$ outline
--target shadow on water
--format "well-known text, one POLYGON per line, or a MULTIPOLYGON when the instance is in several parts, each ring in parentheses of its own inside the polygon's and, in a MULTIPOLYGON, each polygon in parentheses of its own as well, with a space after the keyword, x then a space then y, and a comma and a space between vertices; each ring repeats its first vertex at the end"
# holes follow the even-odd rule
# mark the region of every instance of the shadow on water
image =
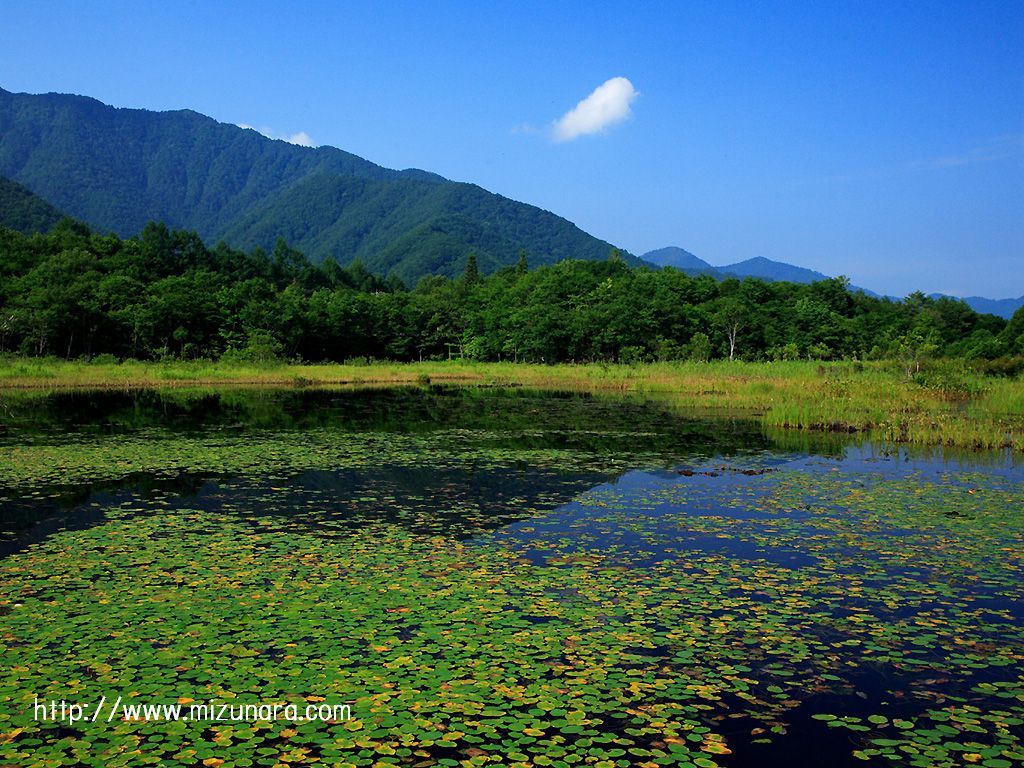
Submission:
POLYGON ((204 476, 185 472, 173 478, 157 476, 147 473, 133 473, 116 480, 71 486, 58 486, 35 491, 28 497, 4 498, 13 491, 0 488, 0 497, 3 501, 0 510, 0 558, 39 542, 60 531, 83 530, 106 521, 106 509, 135 501, 170 496, 182 499, 194 498, 209 480, 204 476))
MULTIPOLYGON (((184 436, 212 437, 227 442, 255 437, 270 442, 275 434, 318 430, 343 434, 418 434, 426 438, 456 429, 467 433, 480 451, 520 451, 528 458, 514 467, 477 470, 471 465, 441 470, 430 465, 352 470, 341 467, 302 474, 287 481, 299 495, 316 495, 335 522, 354 530, 371 519, 402 522, 414 530, 468 536, 564 503, 580 492, 619 473, 605 466, 612 458, 622 464, 638 453, 670 464, 682 458, 767 450, 771 445, 755 422, 685 418, 639 399, 624 400, 597 398, 585 394, 443 387, 354 390, 88 391, 9 399, 0 416, 0 451, 26 445, 58 445, 73 453, 76 445, 128 436, 156 441, 173 441, 184 436), (529 453, 549 450, 568 451, 587 457, 588 472, 531 462, 529 453), (394 497, 376 506, 358 501, 372 491, 383 498, 382 487, 394 497)), ((87 527, 103 521, 103 508, 161 494, 177 505, 211 509, 221 507, 219 484, 234 482, 215 468, 172 475, 135 470, 118 476, 112 466, 110 479, 84 484, 35 488, 23 495, 18 488, 0 488, 0 554, 18 550, 57 531, 87 527)), ((245 514, 258 516, 293 515, 294 507, 261 503, 259 484, 245 483, 230 492, 250 503, 245 514)))
MULTIPOLYGON (((605 481, 626 487, 637 478, 603 464, 659 461, 663 478, 699 470, 702 476, 722 476, 715 486, 741 485, 745 478, 728 464, 706 464, 713 457, 743 457, 743 466, 770 469, 787 465, 814 472, 851 464, 887 476, 938 475, 949 469, 980 466, 991 472, 1013 475, 1019 471, 1010 455, 950 453, 942 449, 916 451, 859 443, 848 434, 766 431, 754 420, 694 415, 653 399, 511 389, 434 386, 379 389, 305 390, 283 389, 80 391, 6 398, 0 417, 0 451, 21 445, 58 444, 73 452, 74 445, 126 435, 171 441, 180 436, 213 436, 227 441, 317 429, 349 434, 422 434, 467 430, 480 450, 571 451, 589 458, 590 471, 582 472, 522 461, 516 468, 476 470, 471 466, 439 472, 437 467, 380 467, 369 470, 327 469, 290 478, 288 483, 305 494, 318 492, 336 523, 353 530, 371 519, 405 523, 413 530, 468 537, 567 503, 577 494, 605 481), (357 500, 382 487, 392 487, 392 501, 373 507, 357 500)), ((17 488, 0 487, 0 557, 61 530, 85 528, 103 521, 105 507, 160 495, 173 499, 172 505, 214 509, 222 492, 215 484, 233 481, 213 467, 208 471, 184 471, 170 476, 137 470, 97 482, 36 488, 22 496, 17 488)), ((258 485, 232 491, 247 497, 249 516, 294 515, 294 508, 260 504, 258 485)), ((735 510, 708 507, 702 514, 737 515, 735 510)), ((794 565, 800 558, 782 551, 779 563, 794 565)), ((722 544, 707 538, 690 546, 713 548, 722 544)), ((656 474, 639 474, 639 483, 657 482, 656 474)), ((759 554, 752 549, 742 554, 735 544, 731 552, 739 557, 759 554)))

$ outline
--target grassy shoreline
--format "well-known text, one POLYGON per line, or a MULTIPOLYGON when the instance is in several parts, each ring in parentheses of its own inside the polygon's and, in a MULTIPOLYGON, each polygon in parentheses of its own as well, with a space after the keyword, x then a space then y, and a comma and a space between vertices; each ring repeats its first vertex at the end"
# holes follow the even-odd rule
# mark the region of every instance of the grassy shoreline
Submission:
POLYGON ((797 361, 765 363, 726 362, 694 363, 545 365, 502 363, 441 362, 256 366, 203 361, 101 363, 4 357, 0 361, 0 396, 16 391, 41 393, 74 389, 118 389, 192 387, 391 386, 446 383, 476 386, 516 386, 578 392, 630 392, 650 395, 678 407, 745 412, 760 418, 765 427, 860 432, 891 442, 1024 451, 1024 383, 1023 379, 988 378, 952 365, 918 381, 908 379, 898 364, 883 362, 866 363, 797 361))

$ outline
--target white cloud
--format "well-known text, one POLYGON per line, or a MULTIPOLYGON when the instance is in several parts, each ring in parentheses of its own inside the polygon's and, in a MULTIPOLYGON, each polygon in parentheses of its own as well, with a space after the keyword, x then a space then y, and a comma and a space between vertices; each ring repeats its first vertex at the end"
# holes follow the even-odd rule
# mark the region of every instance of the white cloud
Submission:
POLYGON ((553 136, 558 141, 570 141, 581 136, 602 132, 608 127, 629 118, 631 114, 631 105, 638 95, 632 83, 626 77, 614 77, 599 86, 588 96, 553 124, 553 136))
POLYGON ((310 135, 303 131, 292 134, 280 133, 268 127, 257 128, 248 124, 237 124, 238 128, 253 130, 270 139, 282 140, 292 144, 307 147, 313 147, 317 146, 310 135))
POLYGON ((524 122, 514 126, 511 130, 511 134, 536 134, 540 132, 538 128, 533 124, 524 122))
POLYGON ((314 147, 315 145, 311 137, 305 132, 301 131, 286 137, 283 137, 285 141, 294 144, 307 147, 314 147))
POLYGON ((1021 154, 1024 149, 1024 134, 998 137, 984 146, 978 146, 958 154, 950 155, 915 161, 908 165, 914 169, 947 169, 1013 158, 1021 154))

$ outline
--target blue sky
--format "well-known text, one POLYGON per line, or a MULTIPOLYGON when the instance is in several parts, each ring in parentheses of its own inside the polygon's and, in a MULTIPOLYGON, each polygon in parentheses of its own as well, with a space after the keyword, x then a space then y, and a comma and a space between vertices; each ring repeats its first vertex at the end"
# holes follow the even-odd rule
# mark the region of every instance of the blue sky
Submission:
POLYGON ((225 122, 250 125, 282 137, 304 133, 315 143, 337 146, 391 168, 420 167, 549 209, 635 254, 676 244, 717 265, 760 255, 851 278, 855 284, 901 296, 915 289, 1000 298, 1024 293, 1024 2, 607 3, 591 2, 353 3, 84 2, 4 2, 0 86, 10 91, 81 93, 118 106, 166 109, 191 108, 225 122), (621 118, 600 132, 569 136, 601 123, 593 114, 577 114, 576 130, 559 133, 554 124, 597 88, 613 78, 626 78, 599 114, 621 118))

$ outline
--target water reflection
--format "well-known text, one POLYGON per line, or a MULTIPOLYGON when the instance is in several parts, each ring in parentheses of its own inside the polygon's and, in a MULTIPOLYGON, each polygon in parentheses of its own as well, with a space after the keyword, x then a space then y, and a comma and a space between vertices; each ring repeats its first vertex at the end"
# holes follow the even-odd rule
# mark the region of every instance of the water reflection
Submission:
MULTIPOLYGON (((359 499, 388 488, 406 521, 429 514, 434 532, 445 522, 458 528, 461 506, 478 510, 475 521, 454 534, 502 524, 517 499, 520 516, 535 508, 560 503, 615 473, 603 465, 613 457, 622 463, 634 454, 659 455, 668 463, 679 457, 760 450, 769 444, 753 421, 685 418, 639 400, 610 400, 575 394, 529 392, 524 390, 408 387, 390 389, 73 392, 50 395, 6 396, 0 420, 0 450, 15 450, 20 446, 56 445, 73 455, 78 446, 96 446, 123 436, 152 441, 172 441, 197 436, 227 443, 260 440, 272 448, 275 435, 302 433, 357 435, 420 434, 426 441, 456 432, 483 453, 500 451, 522 454, 514 467, 478 472, 470 459, 461 467, 440 473, 431 460, 412 457, 405 466, 356 472, 339 465, 287 479, 297 495, 316 491, 324 506, 357 527, 368 513, 385 520, 396 513, 387 506, 361 512, 359 499), (554 450, 591 457, 585 472, 540 463, 530 454, 554 450)), ((174 473, 147 471, 145 465, 124 470, 113 464, 101 480, 26 488, 0 487, 0 552, 14 550, 58 530, 101 522, 103 507, 166 495, 176 503, 216 509, 218 497, 230 492, 244 500, 249 514, 268 514, 269 505, 260 502, 260 489, 246 484, 229 490, 205 484, 232 482, 217 465, 174 473)))
MULTIPOLYGON (((96 481, 30 488, 0 487, 0 555, 20 549, 57 531, 102 523, 105 508, 140 506, 157 497, 168 508, 188 507, 265 519, 284 515, 293 523, 310 511, 311 527, 321 527, 327 518, 340 529, 355 530, 369 520, 399 522, 417 533, 439 533, 464 538, 558 507, 601 482, 658 484, 698 471, 709 488, 742 487, 753 474, 784 466, 809 471, 856 466, 873 474, 935 476, 977 468, 1008 478, 1020 475, 1012 454, 882 447, 846 435, 764 431, 755 420, 694 415, 656 399, 542 392, 521 389, 434 387, 376 389, 272 390, 264 389, 69 392, 50 395, 5 395, 0 418, 0 451, 27 445, 61 445, 72 454, 78 445, 92 445, 126 436, 168 442, 187 436, 213 437, 222 442, 261 440, 272 446, 276 433, 415 434, 427 440, 457 433, 482 452, 505 452, 505 465, 477 467, 471 457, 458 467, 438 467, 428 457, 396 466, 359 467, 331 466, 265 482, 257 476, 234 477, 213 466, 172 473, 109 467, 109 476, 96 481), (559 451, 576 459, 570 468, 552 464, 544 452, 559 451), (635 475, 627 471, 639 465, 649 472, 635 475)), ((711 505, 702 514, 723 514, 711 505)))

